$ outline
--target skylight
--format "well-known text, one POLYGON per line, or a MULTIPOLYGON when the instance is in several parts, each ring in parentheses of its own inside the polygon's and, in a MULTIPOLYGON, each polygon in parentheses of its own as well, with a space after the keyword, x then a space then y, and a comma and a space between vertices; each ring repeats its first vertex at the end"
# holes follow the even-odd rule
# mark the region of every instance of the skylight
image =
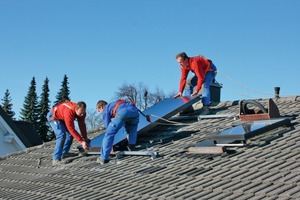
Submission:
POLYGON ((251 121, 243 122, 243 123, 237 126, 227 129, 221 131, 215 134, 208 136, 207 139, 209 139, 213 140, 215 144, 222 144, 234 142, 239 141, 244 142, 248 139, 255 136, 263 133, 281 126, 286 125, 290 123, 290 119, 286 118, 279 118, 275 119, 263 120, 251 121))

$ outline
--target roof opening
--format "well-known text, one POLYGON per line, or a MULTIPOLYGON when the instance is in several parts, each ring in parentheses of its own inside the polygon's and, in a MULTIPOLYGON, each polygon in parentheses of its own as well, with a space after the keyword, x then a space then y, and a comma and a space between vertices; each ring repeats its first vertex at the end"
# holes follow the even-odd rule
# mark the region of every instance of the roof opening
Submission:
POLYGON ((286 117, 280 117, 279 111, 276 105, 271 98, 268 101, 268 108, 264 108, 260 103, 254 100, 248 100, 240 101, 240 124, 235 125, 231 128, 225 129, 214 134, 208 135, 205 140, 188 149, 188 153, 196 153, 205 154, 209 153, 214 154, 219 154, 224 152, 227 147, 236 147, 245 146, 247 140, 261 134, 277 128, 282 126, 289 125, 291 119, 286 117))
POLYGON ((271 130, 290 123, 290 120, 286 118, 279 118, 277 119, 261 120, 251 121, 245 122, 237 126, 232 128, 226 129, 217 133, 207 137, 209 139, 213 140, 215 144, 225 144, 224 146, 227 144, 233 143, 239 141, 242 143, 246 143, 246 140, 255 136, 271 130))

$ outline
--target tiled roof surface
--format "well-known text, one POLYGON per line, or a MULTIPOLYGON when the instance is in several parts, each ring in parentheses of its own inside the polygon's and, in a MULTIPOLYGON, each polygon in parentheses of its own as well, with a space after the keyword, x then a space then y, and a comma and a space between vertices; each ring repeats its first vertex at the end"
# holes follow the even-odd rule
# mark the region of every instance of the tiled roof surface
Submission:
MULTIPOLYGON (((232 118, 203 119, 198 121, 195 115, 187 119, 182 118, 180 122, 188 125, 162 125, 147 133, 139 135, 138 143, 144 148, 158 150, 161 156, 155 159, 145 156, 128 156, 117 159, 112 158, 111 162, 105 165, 96 164, 97 155, 82 156, 74 157, 72 161, 64 166, 56 167, 51 167, 51 157, 55 143, 51 142, 41 146, 31 148, 26 151, 4 157, 0 161, 0 199, 106 199, 190 199, 300 199, 300 128, 299 124, 300 104, 300 97, 288 97, 274 100, 279 109, 281 116, 292 116, 291 126, 277 128, 250 139, 245 147, 236 147, 221 154, 188 154, 185 149, 205 139, 207 135, 231 127, 236 121, 232 118)), ((212 111, 218 114, 239 113, 239 106, 234 102, 223 102, 213 107, 212 111)), ((259 100, 261 104, 266 105, 267 100, 259 100)), ((74 142, 73 148, 78 145, 74 142)))

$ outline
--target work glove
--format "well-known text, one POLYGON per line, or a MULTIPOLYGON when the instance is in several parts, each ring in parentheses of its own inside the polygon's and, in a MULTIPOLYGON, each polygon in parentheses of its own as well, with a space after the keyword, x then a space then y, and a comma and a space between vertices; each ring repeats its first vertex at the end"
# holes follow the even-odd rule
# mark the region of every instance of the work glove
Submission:
POLYGON ((147 121, 150 123, 151 121, 150 115, 145 115, 147 121))
POLYGON ((84 139, 86 143, 90 144, 91 140, 89 138, 85 138, 87 139, 84 139))

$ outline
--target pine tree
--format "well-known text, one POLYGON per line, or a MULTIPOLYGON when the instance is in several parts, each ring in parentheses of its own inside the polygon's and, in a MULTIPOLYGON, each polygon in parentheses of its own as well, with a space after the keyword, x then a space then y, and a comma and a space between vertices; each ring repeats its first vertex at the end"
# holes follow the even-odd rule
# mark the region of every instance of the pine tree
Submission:
POLYGON ((23 109, 21 109, 21 114, 20 112, 21 118, 21 120, 27 121, 33 123, 36 129, 38 130, 38 116, 39 112, 38 99, 36 91, 36 84, 35 77, 33 77, 31 82, 30 85, 28 93, 24 100, 23 109))
POLYGON ((40 101, 39 106, 40 110, 39 115, 39 121, 38 130, 37 130, 43 142, 46 142, 52 139, 54 137, 52 136, 51 135, 49 139, 48 132, 50 131, 49 126, 47 120, 47 115, 50 109, 49 103, 50 105, 49 94, 50 90, 49 89, 49 79, 46 77, 44 84, 42 88, 42 93, 40 97, 40 101))
POLYGON ((13 111, 12 110, 13 103, 12 105, 11 101, 12 103, 12 98, 11 98, 9 90, 7 89, 2 100, 2 107, 3 109, 8 115, 9 116, 14 120, 14 118, 15 112, 13 111))
POLYGON ((61 87, 60 91, 57 93, 56 97, 56 101, 53 103, 56 104, 63 101, 70 100, 70 96, 69 98, 70 93, 68 83, 69 85, 68 80, 68 78, 65 74, 64 76, 61 87))

